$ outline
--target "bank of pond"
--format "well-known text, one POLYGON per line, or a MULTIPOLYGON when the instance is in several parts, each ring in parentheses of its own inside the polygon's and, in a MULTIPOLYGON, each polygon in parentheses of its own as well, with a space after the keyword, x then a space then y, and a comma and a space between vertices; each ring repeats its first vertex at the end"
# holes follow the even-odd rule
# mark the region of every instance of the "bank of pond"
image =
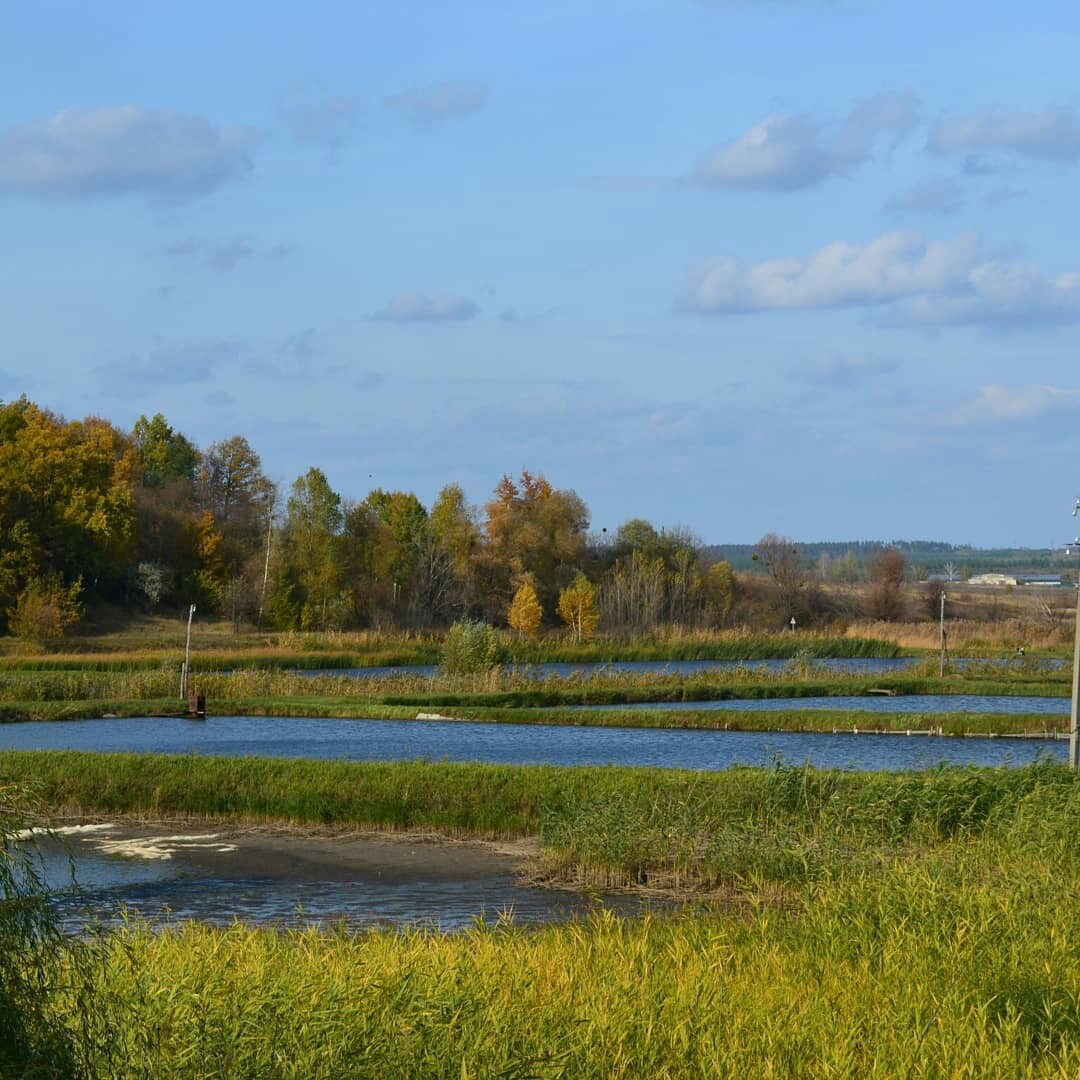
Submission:
POLYGON ((19 938, 3 920, 6 995, 0 999, 0 1074, 86 1076, 488 1076, 603 1077, 735 1075, 937 1076, 1075 1075, 1080 1067, 1080 908, 1061 900, 1080 888, 1080 854, 1075 838, 1080 788, 1076 774, 1049 761, 1013 768, 944 767, 902 772, 851 772, 794 766, 700 770, 529 767, 435 762, 386 763, 54 752, 0 752, 0 779, 8 793, 32 782, 43 807, 115 821, 118 814, 178 822, 174 831, 209 835, 255 822, 286 822, 294 831, 369 826, 476 837, 536 837, 537 875, 552 883, 661 892, 693 900, 678 911, 629 918, 610 909, 536 930, 496 918, 449 935, 423 925, 393 930, 340 924, 329 930, 140 923, 73 944, 51 937, 19 938))

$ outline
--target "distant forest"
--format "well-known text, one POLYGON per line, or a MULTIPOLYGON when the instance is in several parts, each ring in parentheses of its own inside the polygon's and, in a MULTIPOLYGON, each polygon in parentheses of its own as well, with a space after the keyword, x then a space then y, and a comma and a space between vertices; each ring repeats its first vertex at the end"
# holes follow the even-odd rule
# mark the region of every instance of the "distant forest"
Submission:
POLYGON ((573 488, 557 488, 539 472, 498 478, 487 502, 472 506, 459 485, 449 482, 427 507, 412 492, 374 489, 358 500, 337 493, 316 463, 282 492, 266 476, 256 449, 240 433, 200 449, 161 415, 140 418, 128 432, 99 417, 68 420, 24 398, 0 405, 0 631, 38 640, 60 637, 97 604, 128 612, 180 612, 195 603, 201 614, 227 616, 235 623, 297 630, 429 628, 469 617, 527 632, 564 623, 579 635, 598 626, 612 633, 641 634, 669 624, 688 629, 777 623, 796 616, 800 625, 827 625, 858 614, 894 618, 901 586, 936 573, 959 579, 984 570, 1027 572, 1066 568, 1072 560, 1049 550, 988 551, 924 541, 801 543, 770 533, 754 545, 707 545, 688 531, 630 518, 611 533, 590 531, 590 510, 573 488), (840 607, 828 584, 867 584, 865 611, 840 607))
MULTIPOLYGON (((910 540, 798 541, 802 557, 817 568, 833 569, 834 576, 841 568, 863 567, 871 553, 893 547, 903 554, 907 564, 920 577, 931 575, 945 576, 950 565, 957 579, 964 579, 979 573, 1004 572, 1021 574, 1046 572, 1076 574, 1076 558, 1068 556, 1063 549, 1031 548, 978 548, 967 545, 955 545, 942 541, 910 540)), ((704 548, 709 558, 727 560, 734 570, 742 572, 764 572, 764 568, 753 560, 756 544, 709 544, 704 548)))

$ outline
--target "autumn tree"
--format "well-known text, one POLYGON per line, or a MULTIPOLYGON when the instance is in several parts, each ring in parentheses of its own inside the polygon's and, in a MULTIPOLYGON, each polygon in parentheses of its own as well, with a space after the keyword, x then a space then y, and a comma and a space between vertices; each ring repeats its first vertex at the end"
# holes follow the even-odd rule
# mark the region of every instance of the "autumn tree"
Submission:
POLYGON ((0 629, 5 623, 19 596, 35 579, 53 576, 64 590, 81 578, 96 596, 118 596, 133 550, 135 520, 133 495, 137 456, 129 439, 109 423, 95 417, 69 422, 23 399, 0 407, 0 629))
POLYGON ((808 575, 804 560, 795 542, 789 538, 770 533, 762 537, 751 558, 762 566, 771 581, 779 608, 784 619, 803 614, 805 605, 803 595, 808 583, 808 575))
POLYGON ((523 636, 531 636, 535 634, 543 620, 543 611, 535 590, 530 582, 525 581, 515 593, 507 615, 508 626, 523 636))
POLYGON ((575 641, 591 638, 597 629, 599 618, 596 605, 596 586, 579 572, 572 583, 561 591, 558 598, 557 613, 574 637, 575 641))
POLYGON ((516 483, 508 474, 502 478, 485 509, 486 545, 475 561, 484 591, 498 607, 497 614, 501 617, 514 591, 514 584, 527 576, 533 582, 542 606, 553 607, 560 588, 569 582, 580 569, 584 556, 589 517, 585 504, 574 491, 556 489, 542 476, 524 471, 516 483))
POLYGON ((867 559, 866 570, 869 587, 866 602, 866 613, 868 617, 888 621, 899 619, 903 612, 903 587, 906 574, 906 564, 903 554, 894 546, 874 551, 867 559))

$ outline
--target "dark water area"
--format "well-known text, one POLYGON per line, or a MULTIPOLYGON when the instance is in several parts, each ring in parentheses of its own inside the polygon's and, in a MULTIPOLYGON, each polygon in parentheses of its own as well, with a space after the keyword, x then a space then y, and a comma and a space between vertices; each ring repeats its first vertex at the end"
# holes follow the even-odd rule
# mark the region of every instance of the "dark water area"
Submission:
MULTIPOLYGON (((528 886, 508 869, 471 871, 466 861, 459 873, 415 871, 411 873, 357 872, 330 863, 298 874, 271 873, 254 876, 231 870, 229 853, 220 854, 217 867, 190 861, 174 843, 172 857, 102 851, 98 846, 107 832, 36 839, 36 853, 50 888, 55 889, 54 905, 65 928, 78 931, 90 924, 114 927, 130 916, 161 926, 194 920, 226 928, 238 919, 246 924, 285 927, 422 927, 453 932, 481 922, 508 920, 524 926, 572 920, 604 907, 628 914, 641 914, 650 904, 626 895, 596 895, 528 886)), ((305 840, 299 835, 290 841, 302 857, 305 840)))
MULTIPOLYGON (((490 723, 426 720, 405 721, 212 716, 204 722, 155 718, 113 719, 0 725, 0 749, 66 749, 90 751, 286 757, 359 761, 405 761, 418 759, 532 765, 606 765, 713 770, 739 765, 769 766, 775 759, 820 767, 863 770, 901 770, 933 767, 938 764, 1024 765, 1044 756, 1065 760, 1066 743, 1035 738, 965 738, 894 734, 748 732, 490 723)), ((803 707, 803 702, 788 701, 783 707, 803 707)), ((1066 699, 1053 699, 1056 705, 1069 706, 1066 699)), ((858 698, 859 707, 876 699, 858 698)), ((1018 699, 1030 709, 1034 699, 1018 699)), ((968 698, 981 710, 982 699, 968 698)), ((904 699, 887 699, 890 707, 904 699)))
POLYGON ((526 886, 510 872, 455 880, 415 878, 407 881, 352 877, 341 880, 330 869, 324 877, 286 882, 277 877, 232 877, 225 868, 217 874, 194 869, 181 862, 103 855, 79 845, 48 841, 43 854, 50 882, 59 889, 70 883, 72 865, 78 889, 61 891, 54 900, 61 922, 69 929, 80 929, 91 922, 106 926, 118 925, 126 914, 161 926, 193 920, 227 928, 237 920, 250 924, 286 927, 326 927, 343 925, 349 928, 422 926, 445 931, 459 931, 477 923, 509 919, 516 924, 533 925, 573 920, 604 906, 626 914, 641 914, 647 906, 637 898, 613 895, 603 896, 526 886))
MULTIPOLYGON (((689 676, 717 671, 729 671, 739 668, 773 674, 781 673, 787 668, 817 670, 823 673, 858 675, 903 673, 924 662, 922 657, 897 657, 893 658, 815 658, 804 660, 785 659, 625 661, 590 663, 544 663, 507 666, 504 671, 540 680, 554 678, 601 677, 615 673, 689 676)), ((293 673, 308 676, 331 676, 361 678, 404 676, 434 677, 439 669, 434 664, 297 670, 293 673)), ((955 658, 949 663, 960 669, 976 665, 1015 667, 1018 659, 1010 658, 955 658)), ((1067 662, 1059 657, 1038 660, 1040 666, 1050 669, 1062 667, 1067 662)))

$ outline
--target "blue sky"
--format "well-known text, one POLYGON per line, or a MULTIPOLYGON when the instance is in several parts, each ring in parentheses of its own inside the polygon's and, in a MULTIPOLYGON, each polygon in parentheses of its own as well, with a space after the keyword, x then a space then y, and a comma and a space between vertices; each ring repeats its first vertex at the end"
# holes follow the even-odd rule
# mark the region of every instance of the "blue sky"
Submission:
POLYGON ((691 529, 707 541, 752 541, 769 530, 801 538, 932 538, 989 545, 1049 545, 1072 537, 1071 502, 1080 491, 1080 269, 1075 204, 1080 158, 1080 23, 1074 6, 833 0, 633 0, 532 4, 492 3, 92 5, 42 2, 7 8, 0 53, 5 89, 0 115, 0 308, 7 344, 0 356, 0 397, 27 396, 71 417, 100 414, 124 426, 159 410, 200 445, 243 432, 283 484, 318 464, 342 494, 361 499, 371 486, 415 491, 427 504, 450 481, 483 503, 503 472, 539 471, 586 499, 597 531, 636 516, 691 529))

